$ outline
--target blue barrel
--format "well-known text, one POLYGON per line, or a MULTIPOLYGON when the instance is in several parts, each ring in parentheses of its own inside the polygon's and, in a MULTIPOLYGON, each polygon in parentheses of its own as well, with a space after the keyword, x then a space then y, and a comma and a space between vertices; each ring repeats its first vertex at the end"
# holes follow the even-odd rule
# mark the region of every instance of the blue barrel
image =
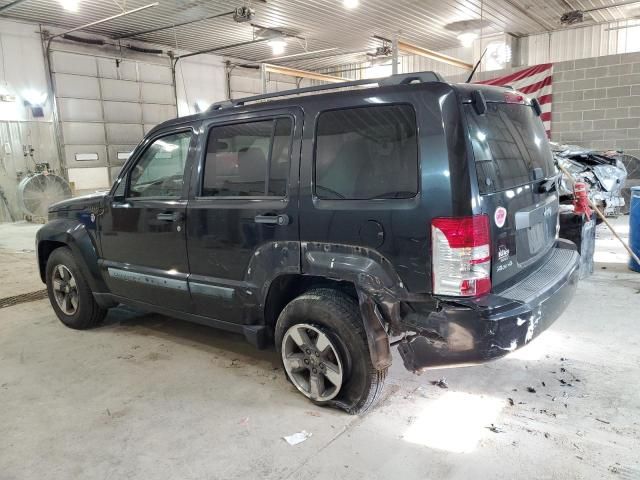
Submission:
MULTIPOLYGON (((640 257, 640 186, 631 187, 629 225, 630 223, 630 233, 629 237, 630 243, 630 247, 635 254, 640 257)), ((629 259, 629 268, 637 272, 640 272, 640 265, 632 258, 629 259)))

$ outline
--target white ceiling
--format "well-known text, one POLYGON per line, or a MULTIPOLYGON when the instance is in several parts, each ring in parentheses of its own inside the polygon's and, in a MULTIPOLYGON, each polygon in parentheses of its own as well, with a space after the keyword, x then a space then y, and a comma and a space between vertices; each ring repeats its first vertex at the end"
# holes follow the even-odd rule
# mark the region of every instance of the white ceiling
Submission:
MULTIPOLYGON (((288 38, 285 56, 331 49, 306 55, 310 57, 341 55, 334 64, 356 59, 354 52, 373 51, 382 44, 373 35, 391 38, 396 32, 405 40, 430 49, 441 50, 459 45, 456 32, 446 29, 445 25, 457 21, 483 18, 491 23, 480 34, 503 32, 524 35, 560 28, 559 18, 563 12, 621 3, 616 0, 360 0, 360 5, 352 10, 345 9, 341 0, 189 0, 159 0, 159 6, 92 27, 84 31, 113 37, 194 20, 224 12, 249 3, 256 13, 252 23, 288 32, 305 39, 288 38)), ((0 16, 71 28, 120 13, 123 7, 128 10, 151 3, 156 0, 80 0, 78 13, 65 11, 58 0, 24 0, 5 10, 4 6, 12 4, 16 0, 0 0, 0 16)), ((252 40, 252 28, 248 23, 238 24, 230 16, 226 16, 132 37, 139 40, 188 51, 198 51, 252 40)), ((254 61, 272 58, 271 49, 264 42, 218 51, 224 55, 254 61)), ((621 20, 640 13, 639 3, 633 6, 615 7, 591 13, 586 19, 589 23, 621 20)), ((283 59, 285 63, 294 63, 307 57, 300 56, 283 59)))

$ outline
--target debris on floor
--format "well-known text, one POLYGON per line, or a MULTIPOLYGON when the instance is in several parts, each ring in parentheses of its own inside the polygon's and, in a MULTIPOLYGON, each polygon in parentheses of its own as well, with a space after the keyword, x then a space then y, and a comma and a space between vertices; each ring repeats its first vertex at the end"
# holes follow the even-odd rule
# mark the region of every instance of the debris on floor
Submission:
POLYGON ((498 427, 493 424, 489 425, 491 426, 485 427, 487 429, 494 433, 503 433, 506 432, 502 429, 498 427))
POLYGON ((303 430, 303 431, 287 436, 282 437, 289 445, 294 446, 298 444, 303 442, 312 436, 312 433, 303 430))
POLYGON ((440 388, 447 389, 448 387, 448 385, 446 381, 446 378, 443 377, 436 381, 431 381, 431 384, 440 388))

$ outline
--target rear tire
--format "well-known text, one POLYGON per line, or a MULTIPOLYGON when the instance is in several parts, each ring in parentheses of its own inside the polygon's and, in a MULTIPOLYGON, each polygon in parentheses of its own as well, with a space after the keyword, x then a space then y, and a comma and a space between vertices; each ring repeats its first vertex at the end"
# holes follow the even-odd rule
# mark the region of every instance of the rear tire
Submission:
POLYGON ((373 407, 380 398, 388 369, 377 370, 372 364, 363 322, 357 302, 342 292, 326 288, 319 288, 308 291, 290 302, 282 311, 277 322, 275 332, 276 347, 281 353, 281 358, 287 377, 301 393, 318 405, 341 408, 350 414, 361 414, 373 407), (311 390, 317 376, 323 373, 326 377, 318 383, 325 389, 311 390), (307 342, 300 343, 305 333, 307 342), (312 374, 317 366, 318 374, 312 374), (324 363, 323 371, 318 367, 324 363), (335 371, 339 366, 339 376, 335 371))
POLYGON ((91 290, 76 261, 70 249, 66 247, 61 247, 52 252, 47 262, 46 271, 46 280, 48 295, 52 306, 56 314, 62 323, 68 327, 75 329, 86 329, 94 327, 101 323, 107 312, 96 303, 91 290))

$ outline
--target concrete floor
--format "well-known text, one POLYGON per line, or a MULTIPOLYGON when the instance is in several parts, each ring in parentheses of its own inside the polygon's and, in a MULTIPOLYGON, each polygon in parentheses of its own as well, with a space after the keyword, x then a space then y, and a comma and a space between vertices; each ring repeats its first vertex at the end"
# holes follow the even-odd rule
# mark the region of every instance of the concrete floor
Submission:
MULTIPOLYGON (((435 371, 416 376, 404 371, 398 358, 390 371, 385 399, 380 406, 362 418, 310 405, 284 378, 275 352, 253 350, 241 337, 164 317, 120 308, 111 311, 104 326, 84 333, 67 329, 58 322, 46 299, 0 310, 0 480, 83 478, 116 479, 284 479, 288 478, 351 479, 460 479, 477 478, 508 479, 639 478, 640 398, 637 387, 640 370, 640 276, 625 269, 626 258, 608 233, 599 231, 596 273, 582 283, 568 311, 532 344, 502 360, 482 366, 435 371), (281 437, 306 429, 313 436, 297 446, 289 446, 281 437), (445 376, 450 388, 440 389, 429 382, 445 376)), ((43 288, 36 277, 33 244, 34 225, 0 225, 0 297, 43 288)), ((626 216, 616 223, 626 232, 626 216)))

